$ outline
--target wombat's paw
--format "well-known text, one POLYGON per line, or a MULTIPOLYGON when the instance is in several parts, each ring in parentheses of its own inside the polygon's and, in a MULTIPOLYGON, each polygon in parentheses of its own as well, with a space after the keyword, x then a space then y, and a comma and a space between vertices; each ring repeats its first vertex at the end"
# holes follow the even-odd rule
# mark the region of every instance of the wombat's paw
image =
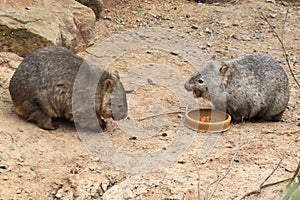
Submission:
POLYGON ((54 124, 51 117, 46 117, 48 118, 39 119, 38 122, 38 126, 43 129, 50 130, 55 130, 59 127, 55 124, 54 124))
POLYGON ((106 122, 102 119, 100 119, 99 122, 101 129, 104 130, 106 129, 106 122))

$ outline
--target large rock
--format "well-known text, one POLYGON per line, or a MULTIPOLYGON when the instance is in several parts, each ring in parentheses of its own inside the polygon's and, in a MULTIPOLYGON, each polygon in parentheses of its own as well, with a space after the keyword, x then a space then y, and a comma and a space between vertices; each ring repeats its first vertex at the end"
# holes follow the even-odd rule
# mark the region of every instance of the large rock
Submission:
POLYGON ((31 1, 25 0, 11 1, 5 0, 0 2, 0 51, 8 51, 13 52, 21 56, 26 56, 34 50, 43 46, 54 44, 67 47, 75 52, 78 52, 93 43, 93 30, 95 23, 95 15, 91 9, 73 0, 63 0, 31 1))

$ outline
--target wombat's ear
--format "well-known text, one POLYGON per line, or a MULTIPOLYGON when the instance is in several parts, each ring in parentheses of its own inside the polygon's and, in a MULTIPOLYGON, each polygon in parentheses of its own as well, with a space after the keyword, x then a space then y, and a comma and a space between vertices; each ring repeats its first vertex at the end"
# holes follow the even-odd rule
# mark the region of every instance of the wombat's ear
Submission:
POLYGON ((225 75, 229 72, 230 68, 228 65, 225 64, 221 66, 219 70, 220 74, 224 76, 225 75))
POLYGON ((114 76, 118 79, 120 79, 120 78, 119 74, 117 70, 113 70, 109 71, 110 75, 113 76, 114 76))
POLYGON ((112 92, 114 88, 115 84, 115 83, 112 79, 108 79, 104 81, 104 91, 108 92, 112 92))

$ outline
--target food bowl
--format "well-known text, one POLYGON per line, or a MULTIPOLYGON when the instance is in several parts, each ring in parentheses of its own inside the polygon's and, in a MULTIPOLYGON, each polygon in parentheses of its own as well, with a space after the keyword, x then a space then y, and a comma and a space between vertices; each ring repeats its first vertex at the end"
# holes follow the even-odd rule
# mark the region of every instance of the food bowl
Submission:
POLYGON ((184 122, 185 126, 189 128, 197 131, 214 132, 222 132, 227 131, 230 127, 231 116, 228 114, 224 112, 212 109, 195 109, 197 110, 192 110, 186 113, 186 114, 184 122))

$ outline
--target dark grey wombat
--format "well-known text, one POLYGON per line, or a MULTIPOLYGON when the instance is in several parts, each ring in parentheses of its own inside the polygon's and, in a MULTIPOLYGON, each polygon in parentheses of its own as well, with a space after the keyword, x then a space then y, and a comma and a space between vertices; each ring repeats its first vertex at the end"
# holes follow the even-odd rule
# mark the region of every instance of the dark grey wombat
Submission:
POLYGON ((106 127, 103 118, 112 118, 116 120, 122 119, 127 116, 127 104, 125 91, 117 73, 112 73, 88 63, 82 58, 74 54, 66 48, 54 46, 50 46, 38 49, 24 59, 15 72, 10 82, 9 89, 16 112, 21 116, 28 120, 37 122, 38 126, 44 129, 52 130, 58 128, 52 123, 52 118, 65 118, 72 121, 76 118, 79 126, 85 128, 93 130, 99 130, 99 123, 102 129, 106 127))
POLYGON ((280 121, 289 99, 288 77, 283 69, 276 60, 267 55, 259 53, 255 53, 251 54, 247 54, 236 58, 223 61, 214 60, 208 61, 205 65, 195 72, 185 84, 185 89, 188 91, 193 91, 195 96, 211 100, 216 109, 226 110, 232 116, 235 121, 240 121, 253 119, 259 121, 280 121))

